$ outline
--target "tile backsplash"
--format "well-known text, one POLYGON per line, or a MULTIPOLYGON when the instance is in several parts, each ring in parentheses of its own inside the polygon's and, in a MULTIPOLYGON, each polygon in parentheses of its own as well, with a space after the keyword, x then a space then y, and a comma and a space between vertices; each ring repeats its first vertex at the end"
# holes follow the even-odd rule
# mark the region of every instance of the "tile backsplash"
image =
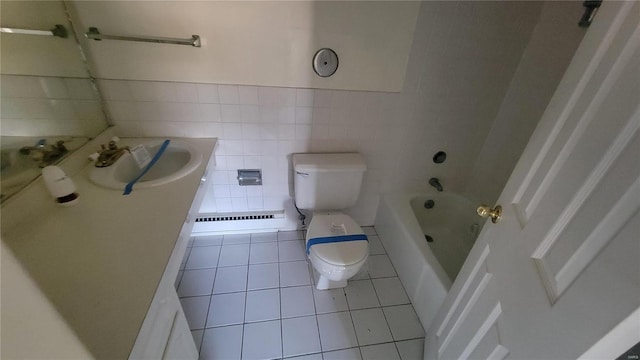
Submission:
MULTIPOLYGON (((519 89, 536 88, 535 78, 515 85, 511 83, 535 28, 540 22, 542 3, 474 2, 423 2, 421 7, 402 93, 394 93, 215 84, 101 79, 98 83, 111 120, 127 135, 142 136, 213 137, 219 138, 216 162, 200 212, 236 212, 283 209, 293 219, 291 154, 301 152, 361 152, 368 166, 358 204, 348 212, 362 225, 372 225, 380 195, 391 192, 422 192, 429 191, 428 178, 438 177, 446 191, 464 192, 473 175, 474 167, 488 135, 509 138, 520 129, 513 129, 508 133, 492 127, 508 89, 517 85, 519 89), (263 186, 237 186, 236 175, 240 168, 254 168, 263 170, 263 186), (440 150, 448 152, 447 162, 434 165, 432 155, 440 150)), ((516 158, 507 163, 494 165, 508 168, 514 166, 516 158)), ((522 104, 508 104, 516 108, 530 100, 521 97, 522 104)), ((528 138, 528 134, 519 134, 518 138, 528 138)))
POLYGON ((368 170, 361 201, 370 204, 377 201, 382 170, 388 162, 393 162, 393 150, 401 140, 402 119, 410 117, 410 110, 396 94, 229 85, 136 81, 100 80, 99 84, 110 116, 123 133, 140 136, 218 137, 219 145, 216 155, 216 167, 210 178, 208 193, 200 212, 237 212, 267 210, 281 210, 290 206, 291 176, 290 154, 298 152, 332 152, 359 151, 367 158, 368 170), (237 169, 263 169, 263 186, 238 186, 237 169))
POLYGON ((74 78, 10 75, 3 74, 0 79, 1 99, 1 105, 0 117, 2 121, 1 132, 3 136, 56 136, 60 135, 93 137, 106 128, 107 124, 101 106, 99 97, 90 80, 86 78, 74 78))

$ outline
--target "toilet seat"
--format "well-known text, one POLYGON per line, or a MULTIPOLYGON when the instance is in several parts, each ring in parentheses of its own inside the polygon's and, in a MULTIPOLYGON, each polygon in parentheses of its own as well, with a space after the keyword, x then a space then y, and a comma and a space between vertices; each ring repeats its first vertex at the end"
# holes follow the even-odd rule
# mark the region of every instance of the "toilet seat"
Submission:
MULTIPOLYGON (((346 266, 357 264, 367 258, 368 254, 368 240, 358 240, 344 241, 314 244, 309 249, 309 258, 313 257, 331 265, 346 266)), ((362 229, 348 215, 340 213, 319 213, 314 215, 307 231, 306 244, 308 244, 310 240, 320 238, 340 238, 349 237, 353 235, 364 235, 362 229)))

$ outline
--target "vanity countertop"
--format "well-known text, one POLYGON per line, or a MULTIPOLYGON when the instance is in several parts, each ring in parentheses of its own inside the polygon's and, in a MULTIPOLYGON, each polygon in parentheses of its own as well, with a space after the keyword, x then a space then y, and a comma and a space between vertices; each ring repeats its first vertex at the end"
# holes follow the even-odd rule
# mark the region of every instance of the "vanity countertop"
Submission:
MULTIPOLYGON (((14 253, 50 301, 75 332, 80 340, 96 358, 124 359, 128 357, 187 216, 217 140, 212 139, 184 139, 203 153, 203 161, 195 171, 177 181, 158 187, 134 190, 129 196, 123 196, 122 191, 103 188, 91 183, 88 175, 93 166, 84 160, 100 139, 94 140, 86 150, 72 154, 69 160, 60 165, 74 181, 80 195, 78 204, 70 207, 57 206, 47 192, 40 178, 2 207, 2 240, 14 253)), ((121 139, 121 145, 131 145, 143 142, 149 139, 121 139)))

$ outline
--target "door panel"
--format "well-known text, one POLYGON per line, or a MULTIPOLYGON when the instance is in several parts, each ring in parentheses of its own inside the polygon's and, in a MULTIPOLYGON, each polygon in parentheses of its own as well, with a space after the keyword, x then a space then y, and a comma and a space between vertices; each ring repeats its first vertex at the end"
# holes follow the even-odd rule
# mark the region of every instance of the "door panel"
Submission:
MULTIPOLYGON (((427 334, 425 346, 425 359, 477 358, 552 359, 577 358, 640 307, 640 271, 637 260, 640 249, 640 51, 640 2, 604 2, 594 23, 585 37, 503 192, 498 202, 503 205, 503 219, 498 223, 485 226, 427 334)), ((640 340, 640 317, 636 323, 636 341, 640 340)))
POLYGON ((437 332, 438 346, 438 355, 442 358, 465 358, 475 351, 487 351, 475 348, 493 347, 499 346, 499 337, 488 336, 492 331, 497 332, 497 321, 501 313, 501 307, 496 295, 496 291, 493 276, 488 270, 486 260, 489 254, 489 247, 485 246, 476 265, 461 292, 458 301, 450 310, 447 317, 437 332))
MULTIPOLYGON (((614 21, 603 38, 607 38, 593 51, 588 65, 583 65, 574 59, 573 68, 584 67, 576 70, 583 71, 578 80, 563 79, 564 84, 575 87, 569 91, 561 85, 543 116, 554 118, 551 129, 531 164, 512 201, 515 207, 521 223, 523 227, 538 207, 543 197, 551 190, 556 188, 553 183, 562 169, 566 168, 569 156, 576 153, 575 148, 581 140, 593 140, 589 137, 584 138, 585 133, 589 135, 599 135, 589 128, 593 120, 603 116, 602 112, 609 116, 607 105, 614 105, 616 99, 620 99, 617 105, 621 105, 632 111, 635 107, 633 103, 625 100, 638 93, 638 73, 629 68, 638 64, 637 59, 630 59, 638 56, 637 51, 640 32, 637 28, 637 17, 626 15, 640 10, 631 8, 630 2, 614 21), (622 79, 630 83, 622 86, 618 83, 623 73, 627 76, 622 79), (614 90, 624 91, 618 95, 614 90), (610 102, 603 106, 606 99, 610 102)), ((576 179, 580 176, 578 169, 573 168, 576 179)), ((589 159, 586 155, 578 151, 582 159, 589 159)), ((596 153, 597 149, 593 147, 589 152, 596 153)), ((579 49, 576 56, 583 55, 579 49)), ((590 170, 588 165, 581 170, 590 170)), ((563 186, 571 189, 570 183, 563 186)), ((622 116, 617 119, 625 119, 629 117, 622 116)))
POLYGON ((634 132, 627 132, 620 135, 635 134, 633 142, 624 148, 621 154, 614 162, 609 172, 602 172, 601 181, 591 181, 590 177, 570 204, 565 208, 560 218, 547 234, 532 256, 535 261, 551 301, 554 303, 584 269, 614 237, 638 210, 640 205, 640 172, 631 165, 638 160, 640 152, 640 139, 636 128, 634 132), (606 212, 602 209, 611 209, 606 212))

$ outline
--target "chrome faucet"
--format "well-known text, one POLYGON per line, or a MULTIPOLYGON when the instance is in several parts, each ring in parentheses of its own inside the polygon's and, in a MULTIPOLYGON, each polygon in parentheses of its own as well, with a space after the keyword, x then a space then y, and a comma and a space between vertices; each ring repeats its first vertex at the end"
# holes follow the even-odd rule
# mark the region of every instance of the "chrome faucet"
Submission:
POLYGON ((438 178, 430 178, 429 180, 429 184, 434 187, 435 187, 438 192, 442 192, 443 190, 443 188, 438 178))
POLYGON ((27 146, 20 148, 19 153, 23 155, 28 155, 32 160, 40 162, 39 163, 38 167, 43 168, 54 163, 68 153, 68 149, 64 145, 64 141, 61 140, 57 141, 55 145, 47 145, 45 139, 42 139, 37 142, 35 146, 27 146))
POLYGON ((112 165, 126 152, 131 152, 128 146, 123 147, 119 147, 116 145, 116 141, 112 140, 108 144, 108 146, 102 145, 101 146, 102 149, 98 152, 99 155, 95 163, 95 167, 107 167, 112 165))

